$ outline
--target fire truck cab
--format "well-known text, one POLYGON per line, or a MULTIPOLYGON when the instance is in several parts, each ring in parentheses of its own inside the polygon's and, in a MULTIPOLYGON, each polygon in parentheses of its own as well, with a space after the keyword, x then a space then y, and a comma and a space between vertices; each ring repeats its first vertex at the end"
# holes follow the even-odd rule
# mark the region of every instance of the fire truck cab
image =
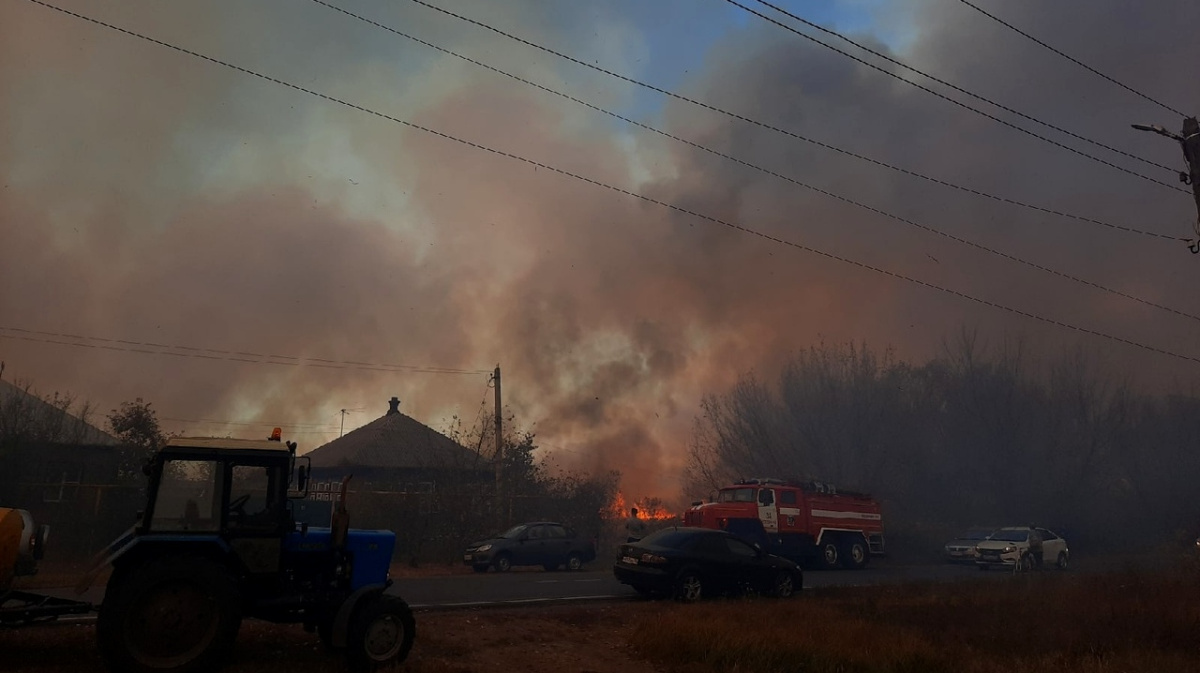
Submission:
POLYGON ((865 567, 871 556, 882 556, 885 550, 880 504, 867 494, 841 490, 830 484, 810 481, 806 482, 777 479, 745 479, 718 491, 713 502, 693 504, 685 513, 684 525, 723 529, 755 542, 767 551, 801 563, 831 569, 839 567, 858 569, 865 567))

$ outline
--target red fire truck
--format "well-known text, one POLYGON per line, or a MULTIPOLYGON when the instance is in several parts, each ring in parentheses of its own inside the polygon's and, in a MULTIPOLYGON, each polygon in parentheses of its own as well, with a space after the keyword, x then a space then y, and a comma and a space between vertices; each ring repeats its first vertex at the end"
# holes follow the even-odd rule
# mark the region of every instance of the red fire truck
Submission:
POLYGON ((880 504, 867 494, 837 489, 831 484, 775 479, 746 479, 719 490, 714 502, 696 502, 685 512, 684 525, 723 529, 758 543, 767 551, 806 564, 815 562, 818 567, 859 569, 866 566, 870 557, 884 555, 884 539, 880 504))

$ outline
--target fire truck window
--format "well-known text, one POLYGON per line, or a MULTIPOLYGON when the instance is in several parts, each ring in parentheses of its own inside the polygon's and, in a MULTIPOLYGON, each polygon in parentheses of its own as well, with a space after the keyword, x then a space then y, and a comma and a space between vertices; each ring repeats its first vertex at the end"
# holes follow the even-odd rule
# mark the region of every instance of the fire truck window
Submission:
POLYGON ((754 502, 756 493, 755 489, 751 488, 739 488, 737 489, 728 489, 720 491, 720 502, 754 502))
POLYGON ((789 490, 779 492, 779 501, 781 505, 793 505, 797 503, 796 492, 789 490))
POLYGON ((766 489, 759 490, 758 501, 761 505, 766 506, 772 505, 774 502, 774 498, 773 491, 766 489))

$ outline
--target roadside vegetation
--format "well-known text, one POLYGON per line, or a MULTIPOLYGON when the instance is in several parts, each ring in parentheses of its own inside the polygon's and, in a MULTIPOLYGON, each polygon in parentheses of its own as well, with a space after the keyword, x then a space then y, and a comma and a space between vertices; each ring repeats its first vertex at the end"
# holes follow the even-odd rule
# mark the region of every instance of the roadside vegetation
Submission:
MULTIPOLYGON (((660 600, 518 609, 488 609, 418 614, 418 639, 409 660, 397 670, 415 673, 494 671, 496 661, 510 662, 512 669, 539 673, 657 671, 664 673, 802 672, 807 673, 1141 673, 1200 670, 1200 565, 1188 563, 1169 571, 1127 570, 1108 574, 1034 573, 1023 576, 996 573, 955 583, 807 590, 794 600, 716 600, 688 606, 660 600)), ((102 672, 90 626, 50 626, 0 632, 0 651, 12 673, 102 672)), ((344 671, 343 659, 325 652, 316 636, 296 627, 246 622, 229 673, 287 670, 291 673, 344 671)))
POLYGON ((1046 672, 1131 673, 1200 670, 1200 576, 1194 566, 1163 574, 1134 570, 1105 575, 1034 574, 946 584, 912 584, 890 587, 847 588, 808 592, 798 600, 782 603, 750 602, 670 607, 634 631, 631 642, 663 671, 803 671, 807 673, 953 673, 1046 672))

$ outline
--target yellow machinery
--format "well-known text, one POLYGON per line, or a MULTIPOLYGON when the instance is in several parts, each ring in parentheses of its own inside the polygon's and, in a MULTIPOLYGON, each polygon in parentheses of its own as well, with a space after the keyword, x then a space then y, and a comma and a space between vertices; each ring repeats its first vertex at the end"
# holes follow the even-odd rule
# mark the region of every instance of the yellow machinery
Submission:
POLYGON ((40 560, 42 547, 46 534, 46 527, 39 530, 35 529, 32 518, 28 511, 9 508, 0 508, 0 593, 8 590, 11 586, 14 576, 36 574, 36 561, 40 560))
POLYGON ((17 509, 0 507, 0 626, 13 626, 47 620, 70 614, 84 614, 92 610, 91 604, 32 593, 13 588, 14 577, 36 574, 38 562, 42 557, 49 530, 47 526, 35 527, 32 517, 28 511, 17 509))

